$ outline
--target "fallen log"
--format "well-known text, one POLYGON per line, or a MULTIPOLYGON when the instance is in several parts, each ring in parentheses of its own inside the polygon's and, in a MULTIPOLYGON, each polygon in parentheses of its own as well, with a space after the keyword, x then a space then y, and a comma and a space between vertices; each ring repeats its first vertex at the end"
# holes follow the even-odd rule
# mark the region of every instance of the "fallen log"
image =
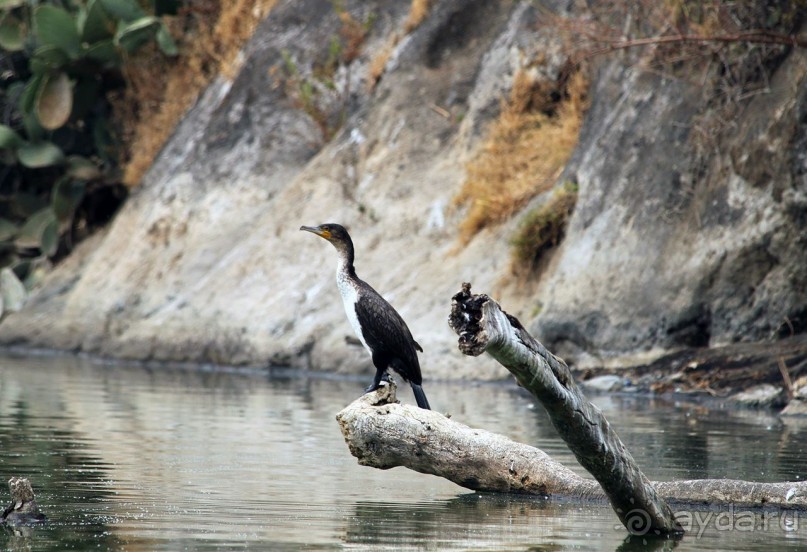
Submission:
POLYGON ((392 382, 385 382, 380 388, 357 399, 338 414, 337 419, 350 451, 360 464, 381 469, 403 466, 421 473, 436 475, 473 490, 527 494, 547 497, 558 496, 604 499, 605 495, 595 481, 583 479, 539 449, 512 441, 505 437, 485 430, 471 428, 434 411, 402 405, 396 398, 396 385, 392 382))
POLYGON ((382 469, 403 466, 416 471, 443 477, 471 490, 518 493, 585 500, 608 499, 624 526, 633 534, 677 535, 682 529, 668 503, 695 507, 728 505, 750 507, 776 507, 786 509, 807 509, 807 482, 789 483, 759 483, 731 480, 700 480, 651 483, 644 475, 598 408, 587 401, 575 383, 566 364, 551 354, 525 330, 518 320, 504 312, 495 301, 484 295, 471 295, 469 283, 453 299, 449 325, 458 333, 460 351, 474 356, 487 352, 511 371, 521 385, 533 393, 547 409, 553 424, 580 462, 598 481, 582 478, 538 449, 483 430, 470 428, 438 413, 398 404, 393 384, 359 398, 336 416, 350 451, 361 464, 382 469))
MULTIPOLYGON (((545 498, 603 502, 608 498, 596 480, 581 477, 539 449, 482 429, 471 428, 436 412, 398 403, 395 384, 385 382, 377 391, 363 395, 339 412, 336 417, 351 454, 357 458, 359 464, 380 469, 388 469, 401 466, 421 473, 440 476, 473 491, 513 493, 539 496, 545 498)), ((659 497, 676 506, 681 513, 690 513, 685 509, 714 508, 724 506, 755 508, 772 507, 788 510, 807 510, 807 482, 759 483, 735 480, 719 479, 715 480, 687 480, 652 483, 659 497)), ((630 519, 632 523, 628 528, 632 533, 641 535, 653 532, 649 515, 637 505, 630 519)))

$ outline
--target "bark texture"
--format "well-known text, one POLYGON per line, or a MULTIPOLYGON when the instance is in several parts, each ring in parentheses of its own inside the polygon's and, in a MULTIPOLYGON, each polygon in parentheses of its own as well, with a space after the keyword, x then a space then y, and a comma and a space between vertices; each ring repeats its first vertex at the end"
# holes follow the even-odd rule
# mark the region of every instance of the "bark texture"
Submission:
MULTIPOLYGON (((393 385, 384 385, 375 392, 364 395, 343 409, 336 417, 350 451, 361 465, 384 469, 402 466, 423 473, 442 477, 471 490, 493 492, 507 492, 540 496, 550 498, 596 501, 608 498, 596 481, 581 477, 553 459, 541 450, 484 430, 472 428, 448 418, 442 414, 398 403, 393 385)), ((718 480, 690 480, 652 483, 659 499, 683 508, 716 507, 731 505, 735 507, 775 507, 785 509, 807 509, 807 482, 760 483, 722 479, 718 480)), ((637 501, 620 519, 629 520, 625 527, 632 533, 642 535, 655 532, 651 514, 637 501)))
POLYGON ((635 461, 599 409, 588 401, 574 381, 570 371, 564 361, 554 356, 525 330, 518 320, 504 312, 497 303, 485 295, 471 295, 470 284, 463 284, 462 290, 453 298, 449 324, 459 336, 459 348, 464 354, 475 356, 487 352, 512 373, 520 384, 532 393, 546 409, 554 426, 584 468, 590 472, 603 488, 620 520, 628 529, 649 523, 651 531, 663 534, 681 532, 681 528, 675 520, 671 509, 657 494, 653 486, 641 471, 635 461))

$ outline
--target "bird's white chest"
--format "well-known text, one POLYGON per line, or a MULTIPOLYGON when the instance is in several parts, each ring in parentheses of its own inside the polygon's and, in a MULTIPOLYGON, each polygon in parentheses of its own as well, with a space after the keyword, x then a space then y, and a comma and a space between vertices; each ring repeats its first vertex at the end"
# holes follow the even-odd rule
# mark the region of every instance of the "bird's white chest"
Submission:
POLYGON ((339 289, 345 311, 350 324, 361 343, 368 352, 372 353, 365 340, 359 322, 356 311, 356 303, 358 299, 357 289, 351 284, 343 273, 340 270, 337 274, 337 285, 339 289))

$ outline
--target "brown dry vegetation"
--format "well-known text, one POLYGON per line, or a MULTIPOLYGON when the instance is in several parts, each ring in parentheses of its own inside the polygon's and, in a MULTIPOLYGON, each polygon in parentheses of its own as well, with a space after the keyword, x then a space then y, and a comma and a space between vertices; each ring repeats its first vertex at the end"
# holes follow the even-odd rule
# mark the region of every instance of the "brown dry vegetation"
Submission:
POLYGON ((432 0, 412 0, 409 13, 403 27, 404 33, 407 34, 414 30, 425 20, 429 13, 431 8, 432 0))
POLYGON ((372 91, 380 80, 383 74, 390 57, 398 42, 397 33, 389 40, 369 62, 367 81, 367 86, 368 90, 372 91))
POLYGON ((367 87, 369 91, 373 90, 381 78, 390 57, 403 36, 405 36, 413 31, 427 18, 430 12, 431 6, 433 0, 412 0, 410 6, 410 10, 404 23, 402 33, 395 32, 388 38, 387 42, 369 62, 367 81, 367 87))
POLYGON ((128 187, 136 187, 179 121, 214 77, 220 74, 231 78, 238 69, 237 55, 243 45, 277 0, 233 0, 221 3, 214 0, 200 0, 192 3, 169 23, 173 35, 178 39, 180 54, 176 59, 168 59, 155 48, 144 49, 126 62, 124 72, 126 87, 122 93, 111 99, 123 149, 123 180, 128 187))
POLYGON ((347 10, 341 9, 337 9, 337 13, 341 23, 340 36, 344 46, 341 53, 342 62, 348 64, 358 58, 362 52, 372 18, 366 22, 363 23, 355 19, 347 10))
POLYGON ((576 71, 561 83, 541 81, 524 69, 515 75, 509 100, 503 104, 498 119, 494 121, 480 150, 468 164, 466 180, 456 200, 456 204, 470 204, 467 216, 460 226, 460 239, 465 244, 484 227, 504 221, 525 205, 532 197, 551 188, 570 156, 577 143, 581 122, 587 107, 588 80, 584 71, 576 71))

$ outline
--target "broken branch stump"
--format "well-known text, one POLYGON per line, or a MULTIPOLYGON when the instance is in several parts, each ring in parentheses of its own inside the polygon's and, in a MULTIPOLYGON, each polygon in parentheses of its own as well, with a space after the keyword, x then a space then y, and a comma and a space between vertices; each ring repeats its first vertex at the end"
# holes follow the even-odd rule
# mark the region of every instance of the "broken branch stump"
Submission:
POLYGON ((0 523, 5 523, 11 525, 21 525, 40 522, 45 520, 46 516, 41 513, 35 499, 32 487, 28 479, 24 478, 13 477, 8 480, 9 490, 11 494, 11 502, 0 514, 0 523))
POLYGON ((630 531, 639 526, 645 528, 649 522, 650 532, 662 535, 681 533, 682 529, 675 520, 672 511, 642 472, 598 407, 589 402, 575 383, 565 362, 553 355, 527 332, 516 318, 505 313, 498 304, 486 295, 471 295, 470 284, 464 283, 461 291, 453 297, 449 325, 459 336, 459 348, 464 354, 474 356, 487 352, 515 376, 519 384, 532 393, 546 409, 553 425, 581 464, 599 482, 623 525, 630 531))

